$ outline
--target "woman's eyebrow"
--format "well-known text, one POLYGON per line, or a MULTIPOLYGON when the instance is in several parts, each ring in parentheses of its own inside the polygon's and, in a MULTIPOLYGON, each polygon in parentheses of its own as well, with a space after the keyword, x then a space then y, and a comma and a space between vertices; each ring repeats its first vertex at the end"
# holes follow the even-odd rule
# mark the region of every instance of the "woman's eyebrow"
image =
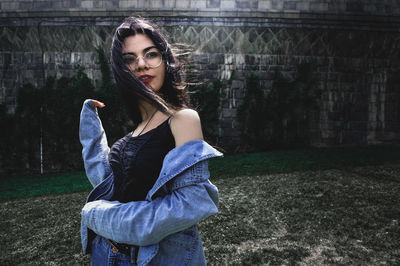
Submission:
MULTIPOLYGON (((158 49, 157 48, 156 46, 148 46, 150 47, 145 47, 147 48, 143 49, 143 53, 145 53, 151 49, 154 48, 158 49)), ((125 52, 127 53, 122 53, 122 55, 137 55, 133 52, 125 52)))

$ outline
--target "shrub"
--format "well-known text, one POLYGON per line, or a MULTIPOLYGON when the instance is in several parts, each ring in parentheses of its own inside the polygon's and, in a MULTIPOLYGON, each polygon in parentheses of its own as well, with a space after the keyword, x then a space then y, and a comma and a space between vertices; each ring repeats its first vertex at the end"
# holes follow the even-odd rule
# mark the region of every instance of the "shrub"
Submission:
POLYGON ((241 125, 241 143, 242 149, 255 151, 256 150, 264 150, 268 148, 281 148, 305 146, 310 145, 310 123, 313 116, 318 109, 321 91, 315 85, 312 79, 312 68, 309 63, 298 65, 295 79, 286 77, 280 72, 276 70, 271 88, 262 87, 258 76, 254 74, 250 74, 246 81, 246 89, 243 103, 238 108, 238 118, 241 125))

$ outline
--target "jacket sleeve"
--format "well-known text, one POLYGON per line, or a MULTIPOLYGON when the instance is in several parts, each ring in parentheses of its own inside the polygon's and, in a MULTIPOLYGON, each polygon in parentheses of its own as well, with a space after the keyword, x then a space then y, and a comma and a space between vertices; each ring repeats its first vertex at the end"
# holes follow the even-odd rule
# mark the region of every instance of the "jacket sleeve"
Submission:
POLYGON ((110 175, 112 171, 108 162, 108 157, 109 149, 105 133, 100 119, 98 115, 97 110, 92 100, 89 99, 84 102, 81 112, 80 119, 79 135, 80 141, 83 147, 82 154, 86 175, 93 186, 98 185, 103 180, 110 175))
POLYGON ((218 189, 207 179, 203 179, 176 189, 162 197, 158 197, 150 201, 140 201, 125 203, 113 202, 102 200, 94 201, 86 204, 82 211, 82 219, 91 230, 104 237, 112 239, 117 242, 141 246, 145 246, 157 243, 167 236, 174 233, 181 231, 197 223, 201 220, 209 216, 218 212, 218 189))

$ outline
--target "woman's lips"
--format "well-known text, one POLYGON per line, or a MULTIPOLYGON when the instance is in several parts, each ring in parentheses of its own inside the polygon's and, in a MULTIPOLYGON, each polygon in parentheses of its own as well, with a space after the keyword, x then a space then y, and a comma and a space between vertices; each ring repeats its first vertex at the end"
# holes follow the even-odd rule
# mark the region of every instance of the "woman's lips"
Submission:
POLYGON ((150 83, 154 78, 154 76, 148 75, 142 75, 138 77, 142 82, 146 83, 150 83))

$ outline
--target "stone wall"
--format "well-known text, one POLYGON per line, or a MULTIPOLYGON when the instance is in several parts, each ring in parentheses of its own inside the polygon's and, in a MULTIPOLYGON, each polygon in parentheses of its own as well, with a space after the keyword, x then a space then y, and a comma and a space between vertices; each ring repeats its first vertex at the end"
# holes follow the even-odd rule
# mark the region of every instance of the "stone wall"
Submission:
POLYGON ((250 73, 257 73, 266 89, 272 85, 274 71, 278 70, 288 77, 295 77, 297 64, 308 62, 313 66, 313 76, 316 86, 323 90, 320 107, 312 124, 313 145, 361 144, 399 141, 400 134, 400 94, 397 79, 400 68, 400 35, 398 29, 400 25, 400 5, 392 1, 274 1, 227 1, 223 0, 193 1, 68 1, 68 6, 64 5, 65 1, 2 1, 0 15, 0 100, 13 110, 18 87, 27 81, 40 86, 46 76, 71 76, 77 64, 83 66, 91 79, 96 83, 100 80, 100 72, 95 48, 100 47, 107 51, 110 46, 113 30, 127 15, 141 15, 154 21, 169 38, 171 43, 187 43, 193 48, 193 59, 205 83, 218 79, 228 79, 233 75, 232 85, 226 90, 220 114, 221 144, 226 147, 238 145, 240 134, 236 113, 238 105, 242 102, 247 78, 250 73))
POLYGON ((394 14, 400 14, 400 3, 389 0, 291 0, 72 0, 68 1, 62 0, 2 0, 0 4, 0 10, 5 11, 27 11, 60 10, 70 9, 79 10, 108 9, 107 10, 132 8, 145 9, 198 9, 207 10, 211 9, 228 10, 241 10, 245 9, 260 10, 267 10, 288 11, 292 10, 309 12, 340 13, 346 12, 353 13, 365 13, 389 15, 394 14))

